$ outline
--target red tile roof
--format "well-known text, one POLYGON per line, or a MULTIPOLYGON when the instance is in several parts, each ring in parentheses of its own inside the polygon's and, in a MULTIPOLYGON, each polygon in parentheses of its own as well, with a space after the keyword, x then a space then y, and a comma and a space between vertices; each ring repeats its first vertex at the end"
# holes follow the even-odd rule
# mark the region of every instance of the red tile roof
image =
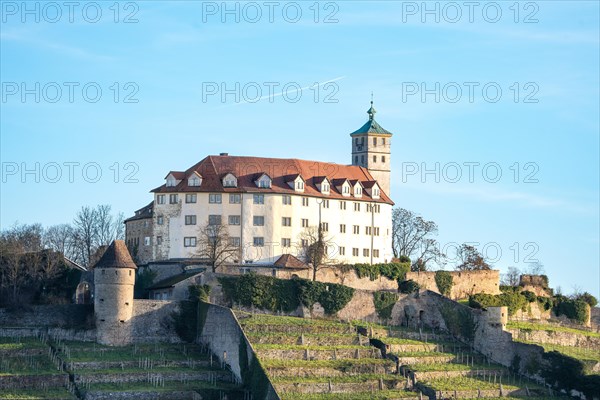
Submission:
POLYGON ((284 254, 274 262, 274 266, 293 269, 305 269, 309 268, 308 265, 303 262, 294 256, 289 254, 284 254))
POLYGON ((100 260, 95 264, 94 268, 126 268, 137 269, 136 265, 132 259, 125 243, 123 240, 115 240, 106 250, 100 260))
POLYGON ((337 182, 341 179, 348 179, 353 185, 357 182, 364 182, 375 181, 368 170, 364 167, 295 159, 287 159, 235 156, 208 156, 187 170, 183 175, 179 184, 173 187, 168 187, 164 184, 151 191, 156 193, 189 192, 240 192, 298 194, 313 197, 334 198, 359 201, 370 201, 390 204, 394 204, 387 194, 382 192, 379 199, 373 199, 364 193, 362 198, 345 197, 333 187, 329 195, 322 194, 313 183, 317 177, 325 177, 331 182, 337 182), (296 192, 287 184, 291 176, 295 176, 299 173, 306 182, 304 192, 296 192), (229 171, 238 178, 238 188, 223 188, 221 177, 229 171), (200 187, 191 187, 187 185, 187 179, 194 171, 200 173, 204 179, 200 187), (272 188, 258 188, 254 181, 263 174, 267 174, 272 180, 272 188))

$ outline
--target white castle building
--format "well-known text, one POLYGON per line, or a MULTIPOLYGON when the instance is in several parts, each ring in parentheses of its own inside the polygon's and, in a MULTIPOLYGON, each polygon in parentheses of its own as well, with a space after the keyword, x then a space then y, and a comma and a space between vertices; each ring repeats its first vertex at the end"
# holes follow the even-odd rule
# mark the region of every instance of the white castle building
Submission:
POLYGON ((352 164, 348 165, 293 159, 235 156, 224 153, 217 156, 208 156, 185 171, 171 171, 166 175, 164 184, 153 190, 154 201, 126 221, 126 241, 138 264, 180 260, 194 260, 199 252, 199 231, 208 224, 226 224, 231 242, 240 247, 239 255, 229 261, 234 264, 274 264, 284 253, 301 257, 302 239, 307 230, 316 230, 319 224, 328 243, 328 260, 337 263, 373 263, 388 262, 392 259, 391 216, 393 203, 389 196, 390 184, 391 133, 381 127, 375 120, 375 110, 372 106, 368 111, 369 119, 361 128, 351 134, 352 148, 352 164))

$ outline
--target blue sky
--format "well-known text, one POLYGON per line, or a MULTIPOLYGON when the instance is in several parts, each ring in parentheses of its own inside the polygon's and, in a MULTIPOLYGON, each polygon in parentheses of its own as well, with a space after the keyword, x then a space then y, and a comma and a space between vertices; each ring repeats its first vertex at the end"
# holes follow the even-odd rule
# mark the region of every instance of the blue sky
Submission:
POLYGON ((2 179, 0 224, 3 229, 16 222, 50 225, 69 221, 82 205, 109 204, 128 215, 151 200, 148 191, 162 183, 167 171, 185 169, 209 154, 227 153, 241 155, 302 158, 343 163, 350 163, 350 133, 365 123, 372 91, 379 123, 393 133, 392 199, 398 204, 439 223, 439 241, 446 250, 461 242, 476 242, 503 272, 509 266, 526 267, 527 261, 540 260, 554 285, 569 293, 576 287, 600 295, 599 222, 599 6, 593 1, 479 2, 470 9, 462 3, 420 2, 371 1, 305 2, 228 2, 225 9, 222 2, 170 1, 119 2, 117 11, 112 2, 78 2, 72 11, 62 3, 27 2, 28 14, 21 2, 1 1, 1 139, 2 179))

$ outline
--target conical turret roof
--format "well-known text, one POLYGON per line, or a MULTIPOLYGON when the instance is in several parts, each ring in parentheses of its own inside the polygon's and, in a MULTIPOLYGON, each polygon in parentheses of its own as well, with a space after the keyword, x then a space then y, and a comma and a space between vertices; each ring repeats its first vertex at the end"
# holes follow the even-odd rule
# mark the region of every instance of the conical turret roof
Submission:
POLYGON ((123 240, 114 240, 107 249, 99 261, 95 264, 94 268, 123 268, 138 269, 134 261, 133 261, 125 243, 123 240))

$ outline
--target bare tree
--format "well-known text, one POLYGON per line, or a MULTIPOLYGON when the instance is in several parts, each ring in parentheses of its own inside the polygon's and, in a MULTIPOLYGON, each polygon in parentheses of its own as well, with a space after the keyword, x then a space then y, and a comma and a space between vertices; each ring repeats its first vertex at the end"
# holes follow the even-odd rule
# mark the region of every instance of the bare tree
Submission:
POLYGON ((460 261, 460 264, 456 266, 456 270, 464 271, 473 270, 489 270, 491 269, 490 265, 486 262, 484 258, 475 247, 467 244, 462 244, 457 251, 457 255, 460 261))
POLYGON ((415 270, 420 269, 426 269, 427 263, 434 262, 438 264, 443 264, 445 256, 440 249, 439 242, 430 236, 437 235, 438 229, 437 224, 432 221, 428 221, 417 215, 411 211, 401 208, 395 208, 392 213, 392 244, 394 256, 397 258, 404 256, 409 257, 413 262, 411 269, 415 270))
POLYGON ((536 262, 528 263, 528 265, 526 269, 526 273, 530 275, 541 275, 545 274, 545 270, 544 266, 541 262, 537 261, 536 262))
POLYGON ((98 215, 96 210, 88 206, 83 206, 77 214, 73 222, 74 232, 74 241, 77 251, 78 259, 83 265, 88 266, 95 250, 98 244, 98 215))
POLYGON ((39 260, 42 248, 42 228, 40 224, 15 224, 14 226, 0 234, 0 281, 2 288, 10 290, 12 300, 14 303, 18 302, 19 296, 21 289, 38 278, 36 275, 39 264, 39 260))
POLYGON ((208 223, 199 229, 198 243, 199 249, 196 254, 198 257, 206 259, 211 266, 213 274, 219 267, 239 254, 241 250, 240 246, 233 243, 229 235, 227 226, 220 224, 212 224, 208 223))
POLYGON ((60 253, 69 258, 75 258, 73 254, 74 249, 73 245, 74 233, 72 226, 68 224, 60 224, 51 226, 44 231, 43 241, 44 243, 44 247, 60 253))
POLYGON ((510 286, 515 287, 519 285, 521 272, 518 268, 511 266, 512 267, 508 267, 507 271, 504 275, 503 273, 501 279, 501 284, 505 286, 510 286))
POLYGON ((323 231, 322 226, 310 226, 300 233, 299 249, 299 253, 306 263, 308 263, 312 269, 312 280, 316 282, 317 271, 324 267, 329 258, 327 250, 331 244, 332 246, 331 239, 325 236, 323 231))

